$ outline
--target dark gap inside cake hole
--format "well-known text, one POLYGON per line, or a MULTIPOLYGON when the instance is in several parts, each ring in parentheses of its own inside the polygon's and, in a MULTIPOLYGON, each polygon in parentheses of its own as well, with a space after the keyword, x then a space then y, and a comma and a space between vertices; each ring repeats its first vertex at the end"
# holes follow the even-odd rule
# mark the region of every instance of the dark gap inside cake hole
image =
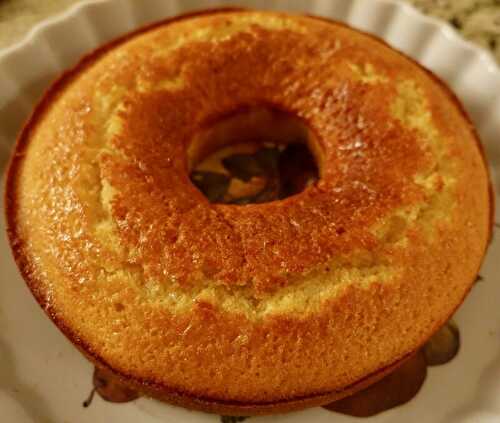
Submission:
POLYGON ((318 181, 320 173, 320 160, 319 148, 310 130, 299 118, 273 107, 261 106, 255 106, 244 108, 212 121, 199 131, 190 144, 188 151, 189 168, 191 181, 211 203, 241 205, 279 200, 298 194, 318 181))

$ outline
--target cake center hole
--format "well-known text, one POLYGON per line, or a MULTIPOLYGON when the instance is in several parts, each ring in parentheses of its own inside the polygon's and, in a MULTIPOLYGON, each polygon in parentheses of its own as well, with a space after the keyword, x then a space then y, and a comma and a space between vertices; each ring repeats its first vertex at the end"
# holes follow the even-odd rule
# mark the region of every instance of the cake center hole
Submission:
POLYGON ((191 181, 206 197, 211 203, 217 203, 241 205, 255 203, 263 203, 283 199, 299 193, 316 182, 319 174, 315 158, 319 155, 315 151, 316 145, 309 130, 301 120, 287 113, 268 107, 252 107, 229 115, 215 121, 199 132, 190 144, 188 155, 191 181))

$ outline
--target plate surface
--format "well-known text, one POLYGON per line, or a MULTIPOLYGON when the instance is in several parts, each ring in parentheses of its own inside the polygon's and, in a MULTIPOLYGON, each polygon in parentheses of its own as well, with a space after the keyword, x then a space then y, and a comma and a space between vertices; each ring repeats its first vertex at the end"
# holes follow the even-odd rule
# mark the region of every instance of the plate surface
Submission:
MULTIPOLYGON (((449 83, 462 101, 477 126, 489 159, 498 204, 500 180, 500 121, 500 70, 490 55, 460 38, 449 26, 420 14, 410 7, 393 0, 238 0, 228 1, 97 0, 76 5, 63 14, 37 25, 21 43, 0 52, 0 169, 3 173, 15 136, 42 92, 60 71, 75 63, 81 55, 108 40, 149 22, 190 10, 229 4, 258 8, 289 10, 317 14, 344 21, 354 26, 382 37, 392 45, 410 55, 449 83)), ((63 336, 38 307, 21 278, 11 257, 2 219, 0 223, 0 405, 2 421, 20 423, 106 422, 143 423, 172 421, 181 422, 218 422, 218 417, 176 408, 145 398, 122 405, 109 404, 96 397, 90 408, 83 408, 82 403, 91 389, 92 367, 63 336)), ((483 281, 477 284, 455 317, 461 332, 462 346, 458 357, 447 365, 429 369, 428 377, 418 396, 407 404, 364 421, 372 423, 500 422, 500 260, 500 242, 497 234, 481 271, 483 281)), ((354 422, 359 420, 317 408, 281 416, 251 418, 257 422, 354 422)), ((498 209, 495 221, 500 222, 498 209)))

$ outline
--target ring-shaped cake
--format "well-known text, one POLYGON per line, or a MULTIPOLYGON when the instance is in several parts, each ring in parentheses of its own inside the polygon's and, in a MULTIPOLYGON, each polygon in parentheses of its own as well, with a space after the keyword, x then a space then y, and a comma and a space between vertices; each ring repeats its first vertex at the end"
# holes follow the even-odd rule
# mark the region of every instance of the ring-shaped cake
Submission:
POLYGON ((436 77, 380 40, 333 21, 291 14, 219 9, 160 22, 112 42, 89 55, 52 85, 20 134, 9 169, 6 195, 8 232, 17 264, 37 300, 68 338, 96 364, 113 372, 124 383, 146 394, 188 407, 228 414, 254 414, 286 411, 330 402, 373 383, 416 351, 454 312, 472 286, 485 252, 491 229, 492 200, 485 161, 474 129, 454 96, 436 77), (265 135, 280 143, 292 142, 289 132, 300 133, 317 161, 320 177, 316 183, 285 199, 244 206, 212 203, 190 182, 190 170, 212 150, 265 135))

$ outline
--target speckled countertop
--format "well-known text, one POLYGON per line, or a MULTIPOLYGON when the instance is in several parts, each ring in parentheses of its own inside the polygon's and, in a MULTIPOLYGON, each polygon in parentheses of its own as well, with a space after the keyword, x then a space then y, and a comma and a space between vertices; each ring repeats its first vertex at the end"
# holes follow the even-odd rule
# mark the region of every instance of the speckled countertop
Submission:
MULTIPOLYGON (((427 14, 439 17, 449 22, 454 26, 467 38, 492 51, 492 52, 500 64, 500 0, 402 0, 412 4, 427 14)), ((21 38, 26 32, 31 27, 37 22, 51 15, 58 13, 73 4, 83 0, 0 0, 0 48, 8 46, 21 38)))

